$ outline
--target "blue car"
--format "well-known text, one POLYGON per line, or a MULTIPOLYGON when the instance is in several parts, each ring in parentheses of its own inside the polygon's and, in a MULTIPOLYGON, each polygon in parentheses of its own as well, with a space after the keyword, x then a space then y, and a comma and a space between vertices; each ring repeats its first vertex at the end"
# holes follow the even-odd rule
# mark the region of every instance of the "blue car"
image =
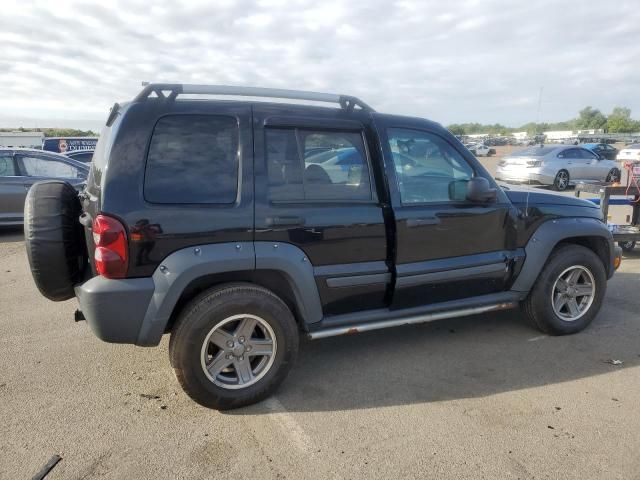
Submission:
POLYGON ((601 158, 611 160, 615 160, 618 150, 614 147, 608 144, 600 143, 587 143, 580 145, 580 146, 589 150, 597 154, 601 158))

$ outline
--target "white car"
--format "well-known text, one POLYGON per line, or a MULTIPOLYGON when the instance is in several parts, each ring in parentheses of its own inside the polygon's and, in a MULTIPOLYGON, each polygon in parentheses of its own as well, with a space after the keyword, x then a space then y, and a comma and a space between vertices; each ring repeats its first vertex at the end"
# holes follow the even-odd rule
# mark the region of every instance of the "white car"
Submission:
POLYGON ((619 151, 616 158, 616 161, 621 162, 633 161, 634 162, 640 162, 640 143, 636 144, 629 145, 619 151))
POLYGON ((490 156, 492 153, 491 148, 482 143, 470 143, 465 145, 466 148, 477 157, 484 156, 490 156))

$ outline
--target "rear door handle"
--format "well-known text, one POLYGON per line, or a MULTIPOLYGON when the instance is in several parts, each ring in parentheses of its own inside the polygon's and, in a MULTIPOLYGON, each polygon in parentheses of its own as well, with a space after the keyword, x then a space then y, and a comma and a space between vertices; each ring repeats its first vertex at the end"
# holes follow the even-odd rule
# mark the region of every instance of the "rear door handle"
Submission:
POLYGON ((412 228, 421 226, 432 225, 437 225, 441 223, 439 218, 435 217, 430 217, 426 218, 412 219, 407 219, 406 223, 408 228, 412 228))
POLYGON ((300 226, 305 224, 305 219, 301 217, 297 216, 277 216, 275 217, 269 217, 265 220, 268 226, 300 226))

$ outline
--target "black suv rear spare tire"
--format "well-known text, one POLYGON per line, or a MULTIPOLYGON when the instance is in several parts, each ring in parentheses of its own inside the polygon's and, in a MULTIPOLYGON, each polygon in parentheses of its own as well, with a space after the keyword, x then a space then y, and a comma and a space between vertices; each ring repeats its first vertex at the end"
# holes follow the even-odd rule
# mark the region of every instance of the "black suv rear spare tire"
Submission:
POLYGON ((172 332, 169 347, 170 360, 180 385, 192 399, 204 406, 221 410, 236 408, 255 403, 269 396, 286 377, 297 356, 299 340, 297 325, 290 310, 283 301, 269 290, 253 284, 228 284, 205 292, 189 303, 182 311, 172 332))
POLYGON ((77 191, 68 182, 53 180, 35 183, 30 189, 26 197, 24 213, 24 232, 26 249, 32 275, 37 287, 44 296, 54 301, 62 301, 74 297, 74 285, 80 281, 87 262, 87 256, 83 230, 79 220, 81 206, 77 191))
POLYGON ((576 333, 587 327, 600 310, 606 292, 607 278, 603 261, 591 250, 580 245, 569 244, 558 247, 553 251, 524 303, 524 309, 532 324, 540 330, 551 335, 560 335, 576 333))

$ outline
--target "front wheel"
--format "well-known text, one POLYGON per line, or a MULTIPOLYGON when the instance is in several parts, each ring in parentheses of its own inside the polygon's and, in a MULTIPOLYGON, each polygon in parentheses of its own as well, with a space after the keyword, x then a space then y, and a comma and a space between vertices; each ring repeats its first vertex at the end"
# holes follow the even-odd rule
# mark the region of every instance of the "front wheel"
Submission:
POLYGON ((547 334, 560 335, 576 333, 582 330, 590 323, 600 310, 606 290, 607 277, 603 262, 593 251, 583 246, 570 244, 555 249, 548 260, 524 304, 525 312, 534 326, 547 334))
POLYGON ((569 185, 569 178, 570 180, 569 174, 567 170, 560 170, 557 174, 554 180, 553 185, 554 189, 558 191, 562 191, 566 190, 569 185))
POLYGON ((269 396, 286 377, 296 358, 299 342, 297 325, 290 310, 283 301, 267 289, 249 284, 235 284, 213 289, 196 298, 183 310, 172 333, 169 347, 170 359, 179 382, 188 395, 203 406, 223 410, 241 407, 255 403, 269 396))
POLYGON ((629 241, 625 242, 618 242, 618 244, 625 253, 628 253, 633 251, 636 245, 636 241, 629 241))
POLYGON ((616 182, 620 180, 621 176, 620 171, 616 168, 612 168, 609 172, 605 180, 607 183, 616 182))

